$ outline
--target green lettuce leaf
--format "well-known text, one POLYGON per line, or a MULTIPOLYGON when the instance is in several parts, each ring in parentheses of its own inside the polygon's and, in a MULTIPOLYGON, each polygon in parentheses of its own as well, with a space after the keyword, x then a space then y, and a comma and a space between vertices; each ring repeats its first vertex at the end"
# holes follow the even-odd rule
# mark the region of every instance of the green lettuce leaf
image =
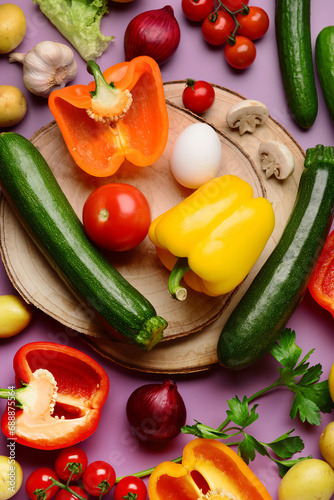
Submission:
POLYGON ((32 0, 39 5, 41 11, 78 52, 85 61, 94 60, 102 54, 106 50, 108 43, 114 39, 114 36, 106 36, 101 33, 100 28, 101 19, 108 11, 108 0, 32 0))

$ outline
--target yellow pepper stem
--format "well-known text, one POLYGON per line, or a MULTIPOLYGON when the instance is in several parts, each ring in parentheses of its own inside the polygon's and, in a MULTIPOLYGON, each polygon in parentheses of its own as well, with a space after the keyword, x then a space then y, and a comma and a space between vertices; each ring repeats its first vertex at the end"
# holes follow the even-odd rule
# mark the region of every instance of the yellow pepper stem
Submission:
POLYGON ((187 296, 187 290, 179 284, 185 273, 190 270, 187 258, 181 258, 179 257, 176 262, 170 274, 168 284, 169 290, 173 298, 178 299, 176 300, 182 301, 186 300, 187 296))

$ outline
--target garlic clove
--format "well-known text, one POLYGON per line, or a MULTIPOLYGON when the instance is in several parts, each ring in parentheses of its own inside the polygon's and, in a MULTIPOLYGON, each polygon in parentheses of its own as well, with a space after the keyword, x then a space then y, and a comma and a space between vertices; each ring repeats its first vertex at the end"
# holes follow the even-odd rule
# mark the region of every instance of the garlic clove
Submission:
POLYGON ((9 56, 9 62, 19 62, 23 64, 23 79, 26 86, 31 93, 46 98, 49 96, 52 91, 63 87, 75 77, 77 73, 77 66, 72 49, 65 44, 49 41, 43 41, 34 46, 27 54, 17 53, 11 53, 9 56))

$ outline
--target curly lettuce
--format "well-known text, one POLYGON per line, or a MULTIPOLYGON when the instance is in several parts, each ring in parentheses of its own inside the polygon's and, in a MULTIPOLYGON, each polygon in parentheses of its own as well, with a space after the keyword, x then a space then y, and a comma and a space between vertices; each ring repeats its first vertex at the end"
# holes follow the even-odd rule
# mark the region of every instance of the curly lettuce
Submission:
POLYGON ((101 19, 108 11, 108 0, 32 0, 39 5, 41 11, 78 52, 85 61, 94 60, 100 56, 106 49, 110 41, 114 40, 114 36, 106 36, 101 33, 100 28, 101 19))

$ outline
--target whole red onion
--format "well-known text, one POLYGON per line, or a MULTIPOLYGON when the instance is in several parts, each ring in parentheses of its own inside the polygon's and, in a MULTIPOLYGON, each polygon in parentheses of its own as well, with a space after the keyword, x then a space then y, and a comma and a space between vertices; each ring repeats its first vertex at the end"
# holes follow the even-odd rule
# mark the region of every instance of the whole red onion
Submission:
POLYGON ((133 432, 138 439, 142 441, 161 442, 169 441, 177 436, 181 431, 181 427, 184 426, 186 418, 186 410, 184 402, 180 394, 174 381, 167 379, 161 384, 150 384, 144 385, 136 389, 130 396, 128 400, 126 409, 127 417, 133 432))
POLYGON ((163 63, 174 54, 180 42, 180 27, 174 15, 173 8, 168 5, 160 9, 146 11, 138 15, 131 20, 126 29, 124 37, 124 43, 125 59, 128 61, 135 57, 142 55, 150 56, 159 64, 163 63))

